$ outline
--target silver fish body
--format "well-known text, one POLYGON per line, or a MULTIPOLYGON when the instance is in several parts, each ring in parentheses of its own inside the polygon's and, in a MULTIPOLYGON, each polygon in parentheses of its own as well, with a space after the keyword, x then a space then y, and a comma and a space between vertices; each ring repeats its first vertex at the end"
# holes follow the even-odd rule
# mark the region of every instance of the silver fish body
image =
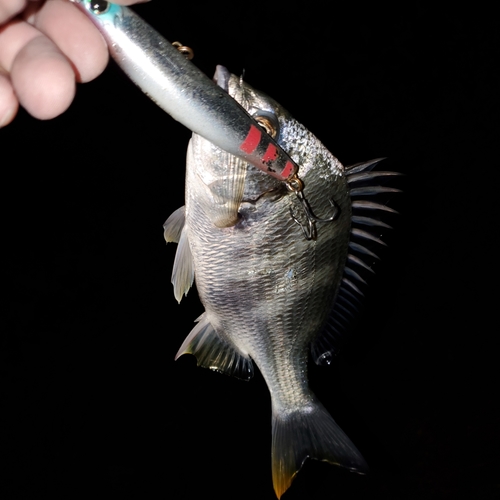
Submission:
MULTIPOLYGON (((334 221, 322 224, 316 240, 306 240, 302 226, 307 224, 298 199, 279 182, 194 134, 188 147, 186 181, 186 204, 165 222, 165 240, 179 242, 172 278, 175 295, 178 301, 189 290, 194 277, 205 311, 182 345, 177 356, 187 353, 195 354, 199 365, 245 379, 252 377, 254 361, 265 379, 271 394, 273 418, 272 467, 274 488, 278 498, 282 495, 307 457, 328 461, 361 473, 367 470, 365 461, 354 445, 337 425, 309 388, 307 374, 309 346, 313 343, 313 356, 318 363, 331 355, 331 341, 319 335, 329 321, 329 315, 343 288, 348 295, 358 289, 346 276, 352 225, 352 205, 348 176, 343 166, 320 142, 317 138, 272 99, 257 91, 233 75, 223 78, 227 70, 218 66, 215 80, 227 83, 226 90, 254 117, 266 117, 279 143, 300 166, 299 176, 305 183, 304 193, 318 217, 327 218, 335 204, 339 214, 334 221)), ((383 205, 370 207, 384 211, 383 205)), ((363 171, 364 167, 357 167, 354 172, 363 171)))

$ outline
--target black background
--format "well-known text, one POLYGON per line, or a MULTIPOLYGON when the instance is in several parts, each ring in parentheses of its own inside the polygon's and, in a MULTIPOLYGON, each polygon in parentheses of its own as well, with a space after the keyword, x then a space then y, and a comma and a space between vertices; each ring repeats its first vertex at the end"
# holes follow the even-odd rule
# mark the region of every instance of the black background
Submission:
MULTIPOLYGON (((437 11, 418 2, 382 11, 377 3, 344 5, 309 2, 296 9, 272 1, 259 5, 224 2, 188 5, 157 1, 135 9, 171 41, 180 40, 195 50, 194 63, 210 76, 219 63, 276 99, 312 131, 345 164, 386 156, 383 169, 404 172, 404 193, 390 201, 400 212, 368 295, 363 316, 332 368, 311 367, 311 387, 368 460, 372 472, 364 478, 318 462, 308 462, 284 498, 387 499, 492 499, 500 496, 498 404, 496 230, 498 156, 494 149, 499 140, 499 35, 495 18, 479 8, 437 11)), ((99 79, 80 87, 71 109, 54 121, 40 122, 21 111, 15 121, 0 132, 2 176, 2 283, 4 287, 0 360, 3 404, 1 454, 7 462, 1 488, 5 498, 38 498, 42 493, 70 498, 104 494, 111 498, 273 498, 270 463, 270 398, 259 373, 249 384, 197 368, 194 358, 186 356, 174 363, 174 355, 202 309, 194 289, 179 306, 173 297, 170 276, 176 245, 164 246, 162 223, 183 201, 185 151, 191 133, 154 105, 112 63, 99 79)))

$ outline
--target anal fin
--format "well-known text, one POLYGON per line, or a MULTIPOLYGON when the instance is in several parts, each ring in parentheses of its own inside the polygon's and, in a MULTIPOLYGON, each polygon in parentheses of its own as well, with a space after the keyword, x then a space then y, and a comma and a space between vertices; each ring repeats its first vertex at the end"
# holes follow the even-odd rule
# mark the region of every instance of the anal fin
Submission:
POLYGON ((184 341, 176 355, 175 360, 184 354, 193 354, 197 359, 197 365, 245 380, 249 380, 253 375, 253 364, 249 356, 244 354, 230 341, 221 337, 215 330, 209 321, 206 312, 199 317, 197 324, 184 341))

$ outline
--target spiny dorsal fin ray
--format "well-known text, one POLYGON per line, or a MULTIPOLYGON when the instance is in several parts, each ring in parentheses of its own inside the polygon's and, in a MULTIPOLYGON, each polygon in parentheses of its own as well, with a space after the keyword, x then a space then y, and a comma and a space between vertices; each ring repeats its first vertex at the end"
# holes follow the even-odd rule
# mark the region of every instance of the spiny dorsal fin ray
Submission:
POLYGON ((355 187, 350 190, 351 196, 370 196, 385 193, 397 193, 402 191, 398 189, 390 187, 380 186, 363 186, 361 187, 355 187))
POLYGON ((364 254, 376 259, 379 259, 379 257, 369 249, 362 245, 352 241, 349 244, 349 248, 354 251, 359 253, 364 254))
POLYGON ((363 260, 356 256, 351 253, 349 253, 347 257, 348 262, 354 263, 355 264, 372 273, 374 273, 373 269, 366 263, 363 260))
POLYGON ((372 170, 376 165, 386 158, 379 158, 377 159, 358 163, 345 167, 345 171, 347 176, 359 173, 359 172, 372 170))
POLYGON ((352 281, 345 277, 343 277, 341 286, 346 286, 348 287, 362 297, 365 295, 363 293, 352 281))
POLYGON ((379 202, 365 199, 370 196, 375 199, 382 194, 399 193, 399 189, 379 184, 401 174, 385 171, 371 171, 383 158, 353 165, 345 168, 345 175, 350 188, 352 215, 351 239, 349 243, 349 251, 343 277, 330 315, 323 330, 311 346, 311 351, 313 358, 317 364, 329 364, 334 356, 338 351, 344 334, 353 324, 363 298, 362 288, 366 283, 364 276, 368 277, 368 272, 373 273, 372 265, 378 257, 371 249, 376 245, 387 245, 380 237, 383 229, 391 229, 387 223, 378 218, 385 214, 397 213, 395 210, 379 202), (375 212, 373 216, 365 216, 367 210, 375 212))
POLYGON ((344 271, 346 275, 357 280, 358 281, 364 284, 368 284, 366 282, 359 274, 349 267, 346 266, 344 271))
POLYGON ((351 206, 353 210, 357 209, 368 210, 377 210, 384 211, 392 213, 397 214, 397 211, 385 205, 365 200, 357 200, 352 202, 351 206))
POLYGON ((339 309, 340 310, 344 313, 348 315, 350 319, 348 320, 350 321, 355 318, 355 312, 356 312, 353 308, 348 306, 344 306, 342 303, 337 300, 336 305, 339 309))
POLYGON ((358 309, 362 304, 362 297, 352 293, 350 290, 344 287, 345 288, 340 288, 337 297, 344 297, 345 299, 346 300, 350 300, 358 309))
POLYGON ((360 225, 363 226, 379 227, 383 227, 387 229, 392 229, 392 227, 384 222, 370 217, 363 216, 353 215, 351 220, 353 225, 356 226, 360 225))
POLYGON ((184 354, 192 354, 196 357, 198 366, 200 366, 245 380, 249 380, 253 375, 253 364, 249 356, 243 353, 229 340, 219 336, 209 321, 205 312, 198 318, 197 323, 185 340, 174 358, 177 359, 184 354))
POLYGON ((347 307, 354 312, 358 311, 358 310, 361 304, 355 297, 354 299, 343 292, 338 294, 336 300, 337 303, 343 304, 347 307))
POLYGON ((388 171, 364 171, 366 172, 352 173, 348 173, 346 179, 349 184, 353 184, 366 181, 373 182, 373 179, 383 177, 390 177, 402 175, 400 173, 388 171))
POLYGON ((352 228, 351 232, 351 236, 358 237, 364 240, 368 240, 377 243, 381 245, 386 246, 386 243, 381 240, 381 239, 366 231, 356 228, 352 228))

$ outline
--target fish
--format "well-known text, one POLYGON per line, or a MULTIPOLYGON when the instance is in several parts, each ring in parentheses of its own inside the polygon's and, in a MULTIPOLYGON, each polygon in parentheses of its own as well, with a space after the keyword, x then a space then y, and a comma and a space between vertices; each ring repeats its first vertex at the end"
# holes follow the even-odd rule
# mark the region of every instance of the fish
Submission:
POLYGON ((294 176, 299 168, 294 161, 269 135, 263 132, 258 124, 240 105, 195 66, 185 55, 188 48, 177 43, 172 44, 156 31, 130 8, 102 0, 70 0, 92 21, 103 36, 108 46, 110 54, 118 65, 137 86, 160 107, 176 120, 212 143, 280 180, 285 180, 294 176))
POLYGON ((308 222, 298 200, 283 183, 233 156, 194 133, 189 142, 186 161, 185 205, 174 212, 164 224, 165 241, 178 243, 172 274, 175 298, 180 302, 195 282, 204 311, 174 357, 189 353, 196 357, 197 365, 245 380, 253 377, 255 364, 265 379, 272 399, 272 477, 276 497, 282 497, 307 457, 328 462, 364 475, 369 469, 362 455, 309 388, 307 373, 309 351, 317 364, 330 364, 339 347, 339 340, 347 329, 350 316, 356 316, 362 295, 363 271, 371 271, 374 245, 381 245, 380 230, 389 227, 379 215, 396 211, 368 198, 377 194, 399 192, 396 188, 379 185, 381 179, 388 179, 397 173, 372 170, 381 160, 368 161, 345 168, 312 133, 272 98, 257 90, 222 66, 218 66, 213 80, 259 121, 299 166, 299 175, 312 210, 322 219, 316 240, 305 237, 308 222), (334 205, 338 212, 333 221, 329 217, 334 205))

